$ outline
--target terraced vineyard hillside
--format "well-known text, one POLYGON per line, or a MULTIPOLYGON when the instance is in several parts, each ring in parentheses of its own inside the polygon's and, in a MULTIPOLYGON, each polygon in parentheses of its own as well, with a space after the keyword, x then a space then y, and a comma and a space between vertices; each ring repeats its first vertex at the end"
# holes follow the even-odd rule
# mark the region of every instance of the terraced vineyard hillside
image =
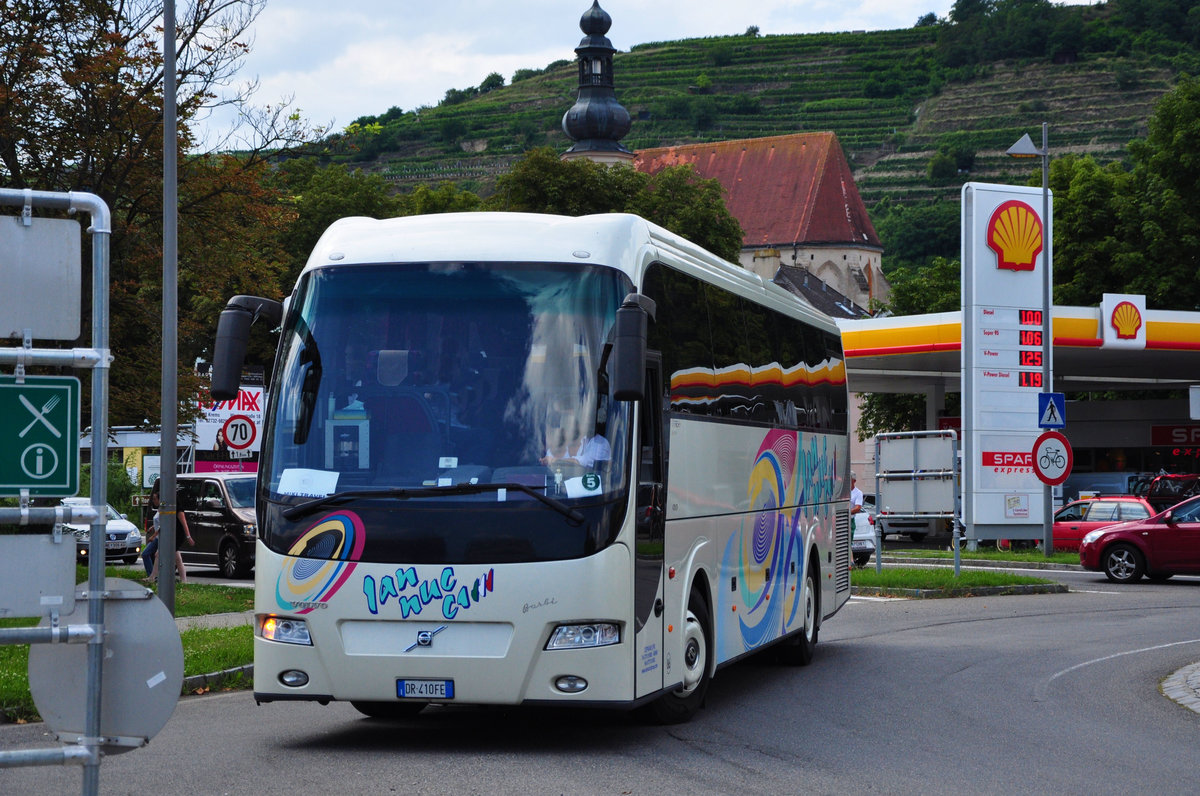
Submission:
POLYGON ((962 179, 1023 183, 1037 166, 1005 156, 1005 150, 1026 132, 1040 145, 1040 123, 1047 122, 1051 155, 1090 154, 1102 163, 1122 159, 1128 141, 1146 134, 1146 122, 1159 98, 1173 86, 1174 75, 1169 69, 1135 66, 1122 59, 1063 65, 1040 64, 1019 66, 1011 63, 994 64, 986 75, 967 82, 952 83, 920 105, 902 147, 856 169, 856 182, 868 205, 889 194, 902 202, 938 197, 957 198, 959 185, 932 187, 926 179, 927 164, 943 141, 959 143, 976 151, 974 166, 962 179))
MULTIPOLYGON (((851 164, 868 208, 886 195, 904 203, 940 197, 956 199, 963 180, 1025 181, 1033 167, 1005 157, 1003 151, 1027 131, 1037 140, 1043 120, 1049 123, 1051 153, 1090 153, 1103 162, 1121 158, 1128 140, 1143 135, 1155 102, 1173 85, 1179 66, 1151 56, 1089 56, 1067 64, 1003 62, 948 71, 935 58, 936 27, 890 31, 769 36, 746 35, 642 44, 614 57, 618 98, 633 116, 633 127, 622 143, 632 149, 813 131, 835 131, 851 164), (947 146, 975 154, 970 171, 932 185, 926 171, 931 157, 947 146)), ((449 181, 484 195, 526 148, 546 145, 562 151, 571 145, 560 129, 561 118, 575 100, 576 66, 567 58, 541 70, 522 70, 509 85, 432 108, 362 117, 347 133, 324 141, 324 156, 384 174, 400 190, 449 181)))

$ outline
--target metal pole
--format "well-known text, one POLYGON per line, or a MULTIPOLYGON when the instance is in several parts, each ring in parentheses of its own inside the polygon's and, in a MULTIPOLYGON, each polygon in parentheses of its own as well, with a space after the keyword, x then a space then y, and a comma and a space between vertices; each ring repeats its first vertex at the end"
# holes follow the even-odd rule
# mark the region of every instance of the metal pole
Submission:
MULTIPOLYGON (((1041 154, 1042 160, 1042 220, 1044 233, 1043 250, 1043 321, 1042 328, 1045 354, 1043 359, 1042 376, 1042 391, 1046 393, 1053 392, 1052 377, 1052 361, 1054 346, 1051 315, 1053 307, 1052 292, 1052 233, 1049 214, 1049 171, 1048 124, 1043 121, 1041 154)), ((1053 543, 1052 486, 1044 483, 1043 494, 1043 554, 1048 557, 1053 554, 1053 543)))
MULTIPOLYGON (((62 193, 0 189, 0 205, 21 204, 89 213, 93 269, 92 350, 73 349, 61 360, 42 351, 28 356, 35 363, 92 368, 91 501, 99 509, 91 524, 88 573, 88 629, 75 634, 68 627, 66 641, 86 639, 89 646, 86 653, 86 698, 83 735, 76 747, 59 750, 34 750, 27 753, 0 753, 0 767, 43 764, 47 760, 54 762, 80 762, 83 766, 83 793, 88 796, 98 793, 102 718, 102 689, 105 550, 107 491, 108 391, 111 354, 108 347, 111 215, 108 207, 99 196, 83 192, 62 193)), ((32 509, 27 512, 35 516, 38 510, 32 509)))
POLYGON ((175 613, 175 555, 178 387, 177 382, 177 307, 178 295, 177 272, 177 165, 176 80, 176 21, 174 0, 164 2, 164 35, 163 190, 162 372, 160 438, 160 521, 158 559, 158 595, 174 617, 175 613))
POLYGON ((98 794, 100 758, 98 751, 101 727, 105 564, 106 560, 108 403, 110 357, 108 336, 111 222, 107 206, 97 197, 82 193, 77 206, 91 208, 93 273, 92 346, 100 355, 92 370, 91 497, 100 515, 91 525, 89 547, 88 610, 89 624, 100 631, 89 643, 87 651, 87 702, 85 714, 85 737, 81 742, 88 752, 83 770, 83 794, 98 794))

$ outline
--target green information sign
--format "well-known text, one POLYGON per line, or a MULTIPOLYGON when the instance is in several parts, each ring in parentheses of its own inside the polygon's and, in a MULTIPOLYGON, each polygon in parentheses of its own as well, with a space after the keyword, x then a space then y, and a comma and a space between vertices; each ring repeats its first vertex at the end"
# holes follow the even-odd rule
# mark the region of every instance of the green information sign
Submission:
POLYGON ((18 496, 24 488, 33 496, 69 496, 78 493, 80 382, 74 377, 26 376, 21 384, 12 376, 1 376, 0 381, 0 496, 18 496))

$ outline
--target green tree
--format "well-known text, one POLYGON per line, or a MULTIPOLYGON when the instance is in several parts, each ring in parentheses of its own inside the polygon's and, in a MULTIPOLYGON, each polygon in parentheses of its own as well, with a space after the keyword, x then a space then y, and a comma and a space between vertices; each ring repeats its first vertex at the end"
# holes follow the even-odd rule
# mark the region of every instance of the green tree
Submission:
MULTIPOLYGON (((1144 292, 1151 307, 1188 310, 1200 308, 1200 130, 1200 81, 1186 76, 1156 106, 1146 139, 1130 143, 1131 170, 1116 164, 1101 167, 1089 158, 1061 157, 1051 161, 1051 186, 1055 192, 1055 297, 1060 303, 1097 304, 1104 292, 1144 292)), ((1040 174, 1033 174, 1029 184, 1040 184, 1040 174)))
MULTIPOLYGON (((1054 298, 1057 303, 1072 305, 1096 305, 1104 292, 1125 292, 1124 276, 1116 271, 1117 256, 1125 249, 1120 228, 1131 185, 1129 174, 1118 164, 1100 165, 1092 157, 1067 156, 1050 160, 1050 186, 1054 194, 1054 298)), ((1035 179, 1040 186, 1040 172, 1035 179)))
POLYGON ((286 279, 288 286, 298 276, 315 244, 328 226, 339 218, 350 216, 365 216, 375 218, 387 218, 400 214, 401 202, 392 196, 390 188, 381 176, 357 170, 351 171, 339 164, 321 167, 314 159, 295 159, 287 163, 279 172, 276 178, 282 192, 290 198, 288 204, 291 210, 290 222, 282 232, 281 243, 288 256, 286 279))
MULTIPOLYGON (((111 240, 110 419, 113 424, 136 424, 158 413, 161 336, 153 331, 160 326, 162 255, 162 108, 161 3, 153 0, 44 0, 5 3, 0 30, 0 186, 58 192, 86 190, 101 196, 112 212, 111 240)), ((177 18, 177 97, 179 168, 180 382, 181 419, 186 419, 197 388, 190 363, 204 351, 197 329, 211 328, 216 316, 201 317, 244 281, 270 287, 278 277, 279 258, 273 243, 280 216, 260 187, 266 153, 280 154, 319 135, 286 105, 255 108, 247 92, 231 92, 232 79, 248 49, 248 31, 265 0, 195 0, 177 18), (227 137, 211 143, 212 151, 199 153, 194 120, 218 104, 235 105, 249 123, 237 130, 238 157, 216 154, 234 139, 227 137)), ((84 299, 84 314, 89 316, 91 302, 84 299)))
MULTIPOLYGON (((550 147, 538 147, 527 152, 508 172, 497 179, 495 193, 488 202, 488 209, 512 211, 551 213, 573 216, 616 211, 624 207, 626 186, 608 169, 585 159, 564 160, 550 147)), ((645 174, 629 177, 634 183, 648 178, 645 174)))
POLYGON ((469 128, 466 120, 459 116, 449 116, 444 118, 439 122, 438 127, 441 140, 449 144, 456 142, 468 133, 469 128))
POLYGON ((505 81, 503 76, 496 72, 492 72, 483 80, 479 87, 480 93, 486 93, 504 87, 505 81))
MULTIPOLYGON (((958 260, 935 256, 928 265, 921 266, 910 272, 904 271, 891 277, 891 294, 885 309, 893 315, 903 315, 954 311, 961 307, 961 266, 958 260)), ((866 394, 861 396, 861 414, 856 431, 860 439, 867 439, 880 432, 922 430, 925 426, 925 399, 924 395, 898 394, 866 394)), ((947 396, 951 404, 958 400, 955 396, 947 396)))
POLYGON ((514 211, 554 213, 573 216, 610 212, 631 212, 654 222, 729 260, 736 262, 744 233, 725 206, 719 181, 700 178, 690 166, 670 167, 652 176, 624 167, 606 167, 584 159, 562 160, 554 150, 544 147, 531 150, 497 181, 497 192, 486 202, 488 209, 514 211))
POLYGON ((689 164, 666 168, 652 176, 648 182, 625 203, 624 209, 654 222, 686 238, 731 262, 737 262, 745 233, 739 223, 729 212, 724 202, 723 189, 718 180, 701 178, 689 164))
POLYGON ((464 212, 480 210, 483 203, 479 196, 471 192, 460 189, 452 183, 446 182, 433 189, 427 186, 418 186, 413 192, 399 198, 400 215, 415 215, 454 212, 464 212))
POLYGON ((933 185, 944 185, 951 184, 958 179, 958 170, 954 157, 944 152, 938 152, 929 161, 926 172, 929 183, 933 185))
POLYGON ((958 256, 960 247, 961 208, 958 202, 940 201, 924 204, 897 204, 886 198, 872 207, 871 218, 884 248, 889 280, 895 272, 929 264, 934 257, 954 258, 958 256))
POLYGON ((1130 143, 1134 202, 1125 211, 1124 233, 1126 250, 1117 257, 1117 269, 1134 291, 1145 293, 1151 306, 1190 310, 1200 308, 1200 214, 1200 134, 1200 80, 1185 75, 1176 87, 1159 101, 1150 120, 1148 138, 1130 143))

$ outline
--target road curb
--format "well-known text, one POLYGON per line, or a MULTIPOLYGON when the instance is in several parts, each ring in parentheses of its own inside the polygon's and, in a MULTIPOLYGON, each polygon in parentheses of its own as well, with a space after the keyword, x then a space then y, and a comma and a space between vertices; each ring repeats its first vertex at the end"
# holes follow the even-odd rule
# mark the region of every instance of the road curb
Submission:
POLYGON ((220 689, 229 683, 244 680, 252 682, 254 667, 252 663, 243 666, 235 667, 218 672, 185 677, 183 681, 182 694, 189 695, 220 689))
POLYGON ((1183 706, 1195 712, 1200 714, 1200 662, 1183 667, 1170 675, 1163 682, 1161 688, 1163 695, 1183 706))

